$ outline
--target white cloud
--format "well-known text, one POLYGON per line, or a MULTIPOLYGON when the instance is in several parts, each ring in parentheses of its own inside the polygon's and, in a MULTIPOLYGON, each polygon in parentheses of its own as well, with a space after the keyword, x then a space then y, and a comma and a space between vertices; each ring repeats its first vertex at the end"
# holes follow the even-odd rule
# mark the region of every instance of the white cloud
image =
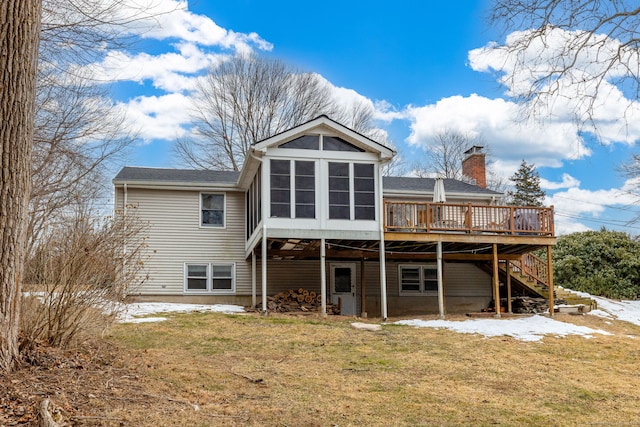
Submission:
POLYGON ((139 131, 139 138, 145 141, 156 139, 172 140, 178 137, 183 136, 186 132, 182 125, 188 121, 190 102, 189 98, 184 95, 177 93, 173 93, 162 96, 142 96, 134 98, 125 103, 118 104, 118 108, 124 110, 128 121, 133 129, 139 131))
POLYGON ((253 32, 248 34, 236 32, 222 28, 207 16, 195 14, 188 10, 188 1, 166 0, 132 0, 118 1, 116 8, 113 0, 104 0, 103 3, 113 9, 113 21, 118 23, 132 34, 144 38, 161 40, 172 39, 177 39, 206 46, 217 46, 242 52, 246 52, 256 48, 262 50, 272 50, 272 45, 253 32))
POLYGON ((577 52, 570 46, 579 46, 578 41, 583 40, 589 34, 581 31, 569 31, 552 27, 532 40, 521 50, 517 50, 531 34, 532 30, 511 33, 507 38, 504 45, 490 43, 483 47, 469 52, 469 63, 474 70, 482 72, 495 72, 499 82, 506 87, 506 95, 510 97, 527 97, 533 88, 541 95, 525 106, 530 114, 535 114, 545 122, 574 123, 577 130, 593 133, 603 143, 608 144, 616 142, 631 144, 640 139, 640 103, 625 97, 624 93, 615 84, 616 80, 627 75, 629 69, 638 69, 638 53, 630 51, 622 46, 619 41, 609 38, 605 35, 594 35, 592 41, 577 52), (624 61, 612 65, 606 58, 613 58, 621 50, 624 61), (557 74, 574 60, 570 72, 557 74))
POLYGON ((124 34, 129 34, 140 39, 164 40, 166 46, 163 51, 156 54, 142 53, 113 49, 105 50, 102 59, 91 64, 75 66, 71 71, 75 74, 85 75, 89 72, 94 81, 103 82, 126 81, 141 82, 151 81, 155 88, 168 92, 175 92, 192 90, 195 81, 194 77, 210 67, 217 65, 233 54, 251 52, 255 50, 271 50, 273 46, 255 33, 244 34, 222 28, 207 16, 195 14, 188 10, 188 2, 172 0, 132 0, 118 1, 116 6, 113 0, 102 0, 105 15, 104 20, 116 23, 111 30, 124 34))
POLYGON ((547 190, 556 190, 564 188, 574 188, 580 186, 580 181, 573 177, 567 173, 563 173, 561 182, 552 182, 541 177, 540 184, 541 188, 547 190))
POLYGON ((128 52, 120 51, 109 52, 100 63, 96 63, 83 67, 83 71, 87 71, 95 80, 107 82, 124 81, 131 81, 141 83, 147 80, 151 80, 156 88, 169 92, 193 90, 197 73, 222 62, 227 56, 219 53, 206 53, 193 44, 189 43, 176 44, 177 51, 164 53, 157 55, 152 55, 145 53, 133 55, 128 52))
POLYGON ((421 107, 408 107, 405 114, 411 121, 411 135, 407 138, 410 144, 426 148, 434 136, 447 129, 459 131, 473 138, 481 138, 489 146, 493 156, 500 161, 496 165, 496 170, 504 169, 505 176, 516 169, 522 158, 538 166, 560 167, 563 160, 574 160, 589 155, 590 151, 584 144, 573 123, 554 122, 540 123, 531 120, 523 121, 519 120, 520 109, 515 103, 499 99, 491 99, 474 94, 468 97, 456 96, 441 99, 437 103, 421 107))
MULTIPOLYGON (((611 228, 623 226, 629 214, 628 208, 638 203, 638 196, 628 191, 634 183, 628 181, 620 188, 596 190, 588 190, 575 187, 569 188, 565 191, 556 192, 546 198, 545 205, 553 206, 556 213, 556 227, 559 235, 579 231, 585 231, 591 228, 580 223, 579 221, 595 220, 597 224, 611 228)), ((569 178, 566 182, 572 182, 569 178)))

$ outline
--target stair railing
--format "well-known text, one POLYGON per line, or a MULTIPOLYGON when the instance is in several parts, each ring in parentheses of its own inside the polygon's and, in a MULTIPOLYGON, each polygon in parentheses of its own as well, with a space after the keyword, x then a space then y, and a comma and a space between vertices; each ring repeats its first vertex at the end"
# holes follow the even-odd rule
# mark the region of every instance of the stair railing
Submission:
POLYGON ((522 256, 520 260, 515 260, 511 261, 511 265, 512 271, 518 273, 522 276, 527 278, 536 284, 548 288, 548 265, 544 260, 530 253, 527 253, 522 256))

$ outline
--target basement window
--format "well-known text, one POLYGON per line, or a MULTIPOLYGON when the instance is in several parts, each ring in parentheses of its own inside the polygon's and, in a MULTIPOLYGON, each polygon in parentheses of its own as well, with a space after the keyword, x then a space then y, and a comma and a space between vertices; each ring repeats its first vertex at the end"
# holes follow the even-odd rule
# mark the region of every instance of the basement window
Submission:
POLYGON ((438 292, 437 275, 437 266, 434 264, 423 264, 419 265, 411 264, 406 264, 398 266, 398 273, 399 291, 400 295, 413 295, 436 296, 438 292))
POLYGON ((222 294, 235 293, 235 264, 201 263, 185 263, 184 290, 188 293, 220 293, 222 294))

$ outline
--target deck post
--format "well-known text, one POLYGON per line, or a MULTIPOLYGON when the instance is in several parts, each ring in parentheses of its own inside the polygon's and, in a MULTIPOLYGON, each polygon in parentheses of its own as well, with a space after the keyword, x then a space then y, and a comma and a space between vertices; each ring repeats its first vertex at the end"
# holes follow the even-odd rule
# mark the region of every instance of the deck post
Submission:
POLYGON ((497 248, 497 244, 493 242, 493 286, 495 313, 496 318, 501 318, 500 307, 499 282, 498 257, 497 248))
POLYGON ((381 316, 383 321, 386 321, 388 316, 387 309, 386 279, 386 260, 385 249, 384 234, 381 232, 382 236, 380 242, 380 255, 379 253, 380 261, 380 275, 381 297, 381 316))
POLYGON ((361 278, 360 276, 361 298, 361 310, 360 317, 367 318, 366 303, 366 294, 365 277, 364 273, 365 267, 365 260, 362 256, 360 264, 360 270, 361 278))
POLYGON ((511 278, 511 262, 510 260, 506 260, 506 274, 507 296, 507 312, 512 315, 512 299, 511 278))
POLYGON ((327 292, 326 269, 326 251, 325 238, 320 238, 320 267, 321 305, 321 312, 322 316, 327 316, 327 292))
POLYGON ((267 246, 266 229, 266 225, 263 229, 263 234, 261 250, 262 256, 261 270, 262 276, 261 287, 262 307, 262 311, 263 315, 267 316, 267 246))
POLYGON ((554 296, 553 269, 552 260, 552 246, 548 244, 547 249, 547 276, 549 300, 549 306, 550 316, 553 317, 554 315, 554 305, 555 301, 554 296))
POLYGON ((444 297, 443 271, 442 242, 438 240, 437 245, 437 275, 438 297, 439 316, 442 320, 445 316, 444 297))
POLYGON ((251 307, 256 309, 257 301, 257 297, 256 274, 257 264, 256 260, 257 256, 255 252, 255 247, 251 253, 251 281, 252 299, 252 303, 251 307))

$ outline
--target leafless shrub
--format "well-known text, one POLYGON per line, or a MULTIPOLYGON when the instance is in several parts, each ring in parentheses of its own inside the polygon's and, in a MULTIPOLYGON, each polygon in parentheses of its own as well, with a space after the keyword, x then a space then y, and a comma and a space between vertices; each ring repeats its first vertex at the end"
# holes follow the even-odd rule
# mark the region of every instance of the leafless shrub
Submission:
POLYGON ((25 264, 25 283, 30 284, 24 289, 29 291, 23 299, 21 323, 22 339, 21 347, 25 350, 40 340, 54 346, 67 347, 103 331, 112 323, 122 308, 122 303, 127 293, 132 287, 139 286, 146 279, 143 250, 145 246, 145 224, 132 215, 118 215, 97 220, 87 215, 77 215, 66 224, 45 234, 25 264))

